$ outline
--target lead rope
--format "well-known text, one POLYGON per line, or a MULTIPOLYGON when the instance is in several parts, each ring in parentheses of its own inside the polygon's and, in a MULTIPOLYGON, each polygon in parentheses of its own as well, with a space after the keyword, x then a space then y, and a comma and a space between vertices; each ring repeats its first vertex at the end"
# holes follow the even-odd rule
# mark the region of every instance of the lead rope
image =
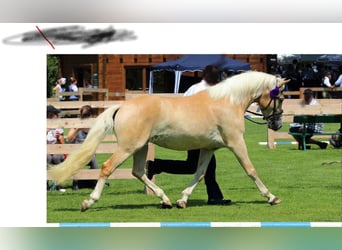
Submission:
MULTIPOLYGON (((247 116, 245 114, 244 118, 249 121, 256 124, 260 125, 264 125, 268 123, 266 122, 258 122, 253 120, 247 116)), ((263 116, 262 114, 254 112, 247 110, 246 112, 250 113, 257 116, 263 116)))

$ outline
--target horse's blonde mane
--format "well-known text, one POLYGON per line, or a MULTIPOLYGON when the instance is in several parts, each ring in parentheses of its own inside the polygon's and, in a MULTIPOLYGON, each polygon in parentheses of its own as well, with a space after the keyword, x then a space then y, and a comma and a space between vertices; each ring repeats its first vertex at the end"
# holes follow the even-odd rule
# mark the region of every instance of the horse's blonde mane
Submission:
POLYGON ((216 99, 227 97, 229 98, 231 102, 238 104, 246 100, 247 96, 254 100, 260 96, 265 89, 271 89, 276 87, 276 80, 275 76, 261 72, 249 71, 226 79, 219 83, 214 86, 207 89, 211 98, 216 99))

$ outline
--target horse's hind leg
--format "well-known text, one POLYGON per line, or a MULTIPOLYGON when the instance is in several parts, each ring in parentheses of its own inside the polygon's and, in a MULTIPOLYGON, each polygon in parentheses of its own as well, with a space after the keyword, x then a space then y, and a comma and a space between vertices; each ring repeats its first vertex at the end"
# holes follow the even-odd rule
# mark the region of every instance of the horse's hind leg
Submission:
POLYGON ((150 180, 147 177, 145 173, 145 165, 148 148, 147 144, 142 148, 133 154, 133 167, 132 174, 136 177, 152 190, 155 194, 155 195, 161 199, 162 208, 171 208, 172 204, 169 199, 165 194, 163 190, 150 180))
POLYGON ((103 163, 97 183, 94 189, 90 195, 90 199, 89 200, 85 200, 82 202, 81 211, 85 211, 89 208, 96 202, 99 200, 104 186, 107 179, 115 170, 118 167, 132 154, 128 152, 117 146, 115 150, 115 153, 107 160, 103 163))
POLYGON ((194 179, 192 181, 187 188, 182 191, 182 198, 178 200, 177 201, 177 207, 180 208, 186 208, 186 206, 188 198, 192 193, 197 184, 202 180, 205 175, 208 165, 213 155, 213 151, 209 151, 207 150, 201 149, 199 157, 198 164, 194 179))

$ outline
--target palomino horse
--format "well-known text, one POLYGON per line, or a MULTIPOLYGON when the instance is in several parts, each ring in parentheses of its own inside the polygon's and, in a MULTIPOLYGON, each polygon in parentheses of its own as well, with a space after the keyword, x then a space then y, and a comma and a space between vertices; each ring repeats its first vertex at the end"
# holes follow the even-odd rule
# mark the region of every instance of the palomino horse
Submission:
POLYGON ((282 101, 280 97, 280 91, 287 81, 269 74, 258 72, 246 72, 227 79, 216 85, 189 97, 175 97, 143 96, 129 100, 120 105, 110 107, 99 116, 81 147, 73 153, 61 164, 51 168, 51 174, 58 183, 62 183, 89 162, 97 147, 107 133, 114 129, 117 139, 113 155, 103 163, 99 178, 89 200, 84 200, 82 204, 82 211, 86 210, 99 200, 107 178, 132 154, 134 159, 132 173, 136 177, 152 190, 161 199, 162 207, 172 207, 171 202, 162 189, 148 179, 145 173, 145 165, 148 141, 169 149, 180 150, 201 149, 196 173, 194 179, 182 193, 182 197, 177 202, 177 207, 185 208, 188 198, 197 184, 204 176, 209 162, 215 150, 224 147, 229 148, 235 155, 248 176, 252 179, 263 196, 267 197, 269 203, 275 205, 282 201, 271 193, 258 176, 249 158, 244 138, 244 113, 253 101, 258 103, 269 128, 276 130, 282 126, 281 113, 282 101))

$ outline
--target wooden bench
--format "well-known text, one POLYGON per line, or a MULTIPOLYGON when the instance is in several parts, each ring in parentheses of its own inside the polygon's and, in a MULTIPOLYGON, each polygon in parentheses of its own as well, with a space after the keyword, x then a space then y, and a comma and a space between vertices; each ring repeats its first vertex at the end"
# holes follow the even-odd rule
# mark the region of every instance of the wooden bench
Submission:
MULTIPOLYGON (((293 119, 295 123, 299 123, 303 124, 304 129, 305 128, 307 123, 337 123, 342 124, 342 116, 341 114, 337 115, 323 115, 319 114, 321 115, 295 115, 293 119)), ((305 129, 301 132, 289 132, 290 135, 298 135, 302 137, 302 140, 303 150, 306 150, 306 142, 305 137, 309 135, 329 135, 327 136, 336 135, 342 135, 342 133, 338 132, 339 131, 330 132, 326 132, 326 131, 318 133, 311 132, 307 132, 305 129)))
MULTIPOLYGON (((342 114, 342 99, 317 99, 319 105, 305 105, 302 99, 285 99, 283 105, 283 122, 287 122, 292 123, 295 115, 303 115, 336 114, 342 114)), ((274 131, 270 129, 267 129, 267 144, 268 148, 272 149, 276 149, 276 139, 293 139, 292 135, 287 132, 280 132, 274 131)), ((327 138, 328 135, 323 134, 315 136, 318 138, 327 138)))

